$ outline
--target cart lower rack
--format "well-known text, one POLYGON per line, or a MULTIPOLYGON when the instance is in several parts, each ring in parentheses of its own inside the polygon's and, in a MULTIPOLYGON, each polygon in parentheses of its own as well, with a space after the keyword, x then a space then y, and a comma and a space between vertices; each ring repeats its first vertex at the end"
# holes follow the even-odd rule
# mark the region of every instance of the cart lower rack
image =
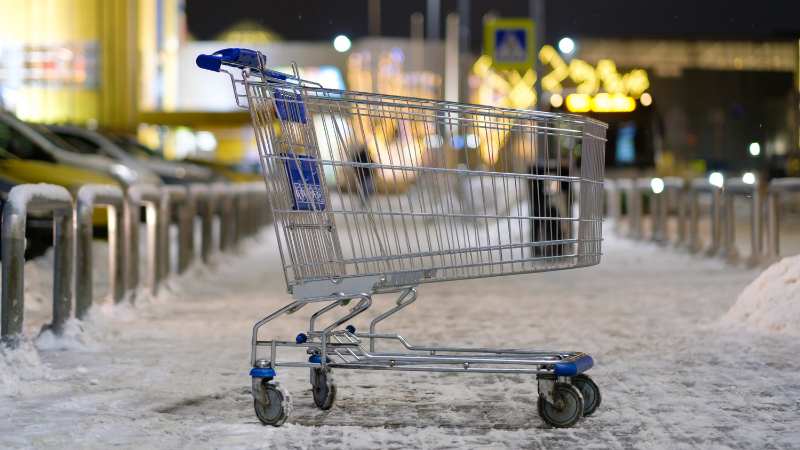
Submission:
POLYGON ((605 124, 584 117, 472 105, 417 98, 328 89, 299 77, 267 69, 264 55, 247 49, 227 49, 196 58, 199 67, 229 74, 237 105, 250 110, 275 225, 284 276, 293 301, 257 322, 252 331, 251 372, 255 411, 261 423, 278 426, 288 420, 287 394, 276 382, 276 367, 309 367, 314 402, 320 409, 332 408, 337 393, 330 373, 335 369, 531 374, 537 377, 540 416, 553 427, 568 427, 597 410, 602 396, 596 384, 584 373, 594 365, 591 356, 577 352, 414 345, 398 334, 376 331, 380 323, 414 303, 420 284, 577 268, 599 264, 601 256, 605 124), (307 327, 292 340, 260 338, 269 323, 285 315, 297 313, 309 305, 315 307, 307 327), (397 294, 397 302, 370 322, 366 332, 357 330, 350 322, 372 307, 376 294, 397 294))

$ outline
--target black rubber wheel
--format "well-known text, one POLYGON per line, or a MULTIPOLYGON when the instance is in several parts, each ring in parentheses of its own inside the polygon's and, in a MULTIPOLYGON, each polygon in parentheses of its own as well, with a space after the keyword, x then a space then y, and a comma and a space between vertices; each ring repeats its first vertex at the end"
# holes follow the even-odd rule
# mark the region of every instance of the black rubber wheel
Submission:
POLYGON ((599 388, 593 380, 588 375, 580 374, 572 378, 572 384, 581 392, 584 402, 584 407, 583 416, 587 417, 594 413, 601 403, 602 398, 599 388))
POLYGON ((540 395, 538 401, 538 412, 542 419, 551 426, 559 428, 565 428, 573 426, 583 415, 584 406, 582 396, 579 390, 575 386, 564 383, 556 383, 554 390, 554 403, 548 402, 544 397, 540 395))
POLYGON ((254 406, 255 412, 258 418, 264 425, 279 426, 283 424, 288 418, 288 412, 287 400, 281 390, 276 383, 263 379, 261 387, 261 393, 256 393, 254 400, 254 406))
POLYGON ((331 369, 311 368, 312 394, 315 405, 322 410, 329 410, 334 404, 336 396, 336 387, 329 375, 331 369))

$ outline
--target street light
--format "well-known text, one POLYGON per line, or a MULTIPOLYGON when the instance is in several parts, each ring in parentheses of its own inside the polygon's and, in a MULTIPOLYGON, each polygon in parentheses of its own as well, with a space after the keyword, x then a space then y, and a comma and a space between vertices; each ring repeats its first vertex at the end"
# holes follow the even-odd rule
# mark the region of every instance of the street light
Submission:
POLYGON ((574 40, 569 37, 563 37, 558 43, 558 47, 560 52, 566 55, 572 54, 575 50, 575 44, 574 40))
POLYGON ((343 35, 337 35, 333 41, 333 45, 335 50, 341 53, 347 52, 351 47, 351 40, 347 36, 343 35))
POLYGON ((722 188, 724 184, 724 178, 722 174, 723 173, 717 172, 715 171, 710 174, 708 178, 709 184, 718 188, 722 188))
POLYGON ((757 142, 751 142, 749 146, 749 152, 751 156, 755 157, 759 156, 761 151, 760 144, 757 142))
POLYGON ((652 190, 654 194, 659 194, 663 192, 665 185, 664 180, 660 178, 652 178, 650 184, 652 190))
POLYGON ((750 185, 755 184, 756 180, 755 174, 752 172, 745 172, 742 176, 742 182, 750 185))
POLYGON ((550 100, 551 106, 555 108, 560 108, 563 104, 563 97, 559 94, 556 93, 551 95, 550 100))

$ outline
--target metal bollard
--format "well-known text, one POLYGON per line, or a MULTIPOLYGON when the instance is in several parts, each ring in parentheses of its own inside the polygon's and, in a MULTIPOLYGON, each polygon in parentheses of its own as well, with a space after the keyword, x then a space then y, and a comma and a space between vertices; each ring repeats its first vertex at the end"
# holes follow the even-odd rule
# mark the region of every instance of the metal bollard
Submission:
POLYGON ((666 200, 664 191, 657 193, 653 190, 652 183, 653 178, 642 178, 634 180, 637 191, 637 200, 639 203, 637 207, 640 218, 640 228, 639 235, 642 240, 645 236, 641 229, 643 225, 644 208, 643 207, 642 196, 646 196, 649 198, 650 214, 650 239, 654 242, 660 243, 664 242, 666 234, 666 200))
POLYGON ((105 185, 85 185, 77 192, 76 213, 76 268, 75 287, 76 303, 75 314, 77 318, 83 319, 93 303, 93 254, 92 250, 93 234, 93 214, 96 207, 103 206, 108 208, 109 270, 110 289, 111 295, 115 303, 121 302, 125 296, 125 254, 124 245, 126 241, 125 236, 125 220, 124 195, 121 189, 115 186, 105 185))
POLYGON ((735 196, 750 197, 750 255, 746 261, 747 266, 754 266, 760 263, 762 252, 762 209, 763 211, 761 188, 757 182, 752 184, 745 183, 740 179, 731 179, 726 182, 724 195, 725 199, 724 215, 725 219, 723 226, 723 254, 729 262, 736 263, 739 259, 738 251, 735 245, 735 196))
POLYGON ((24 307, 24 257, 27 216, 29 212, 51 214, 53 218, 54 236, 53 322, 48 326, 57 334, 61 333, 72 308, 73 244, 73 224, 72 197, 64 187, 45 184, 15 186, 10 192, 3 211, 2 232, 2 307, 0 311, 0 338, 7 346, 17 347, 22 330, 24 307))
POLYGON ((772 262, 779 259, 780 251, 780 236, 779 217, 780 191, 773 189, 772 182, 769 189, 767 205, 767 251, 766 258, 767 262, 772 262))
POLYGON ((770 183, 768 189, 767 214, 767 248, 766 263, 774 262, 780 258, 780 229, 779 224, 781 196, 786 193, 796 193, 800 192, 800 178, 783 178, 773 179, 770 183))
POLYGON ((611 179, 606 179, 604 182, 604 188, 606 199, 606 216, 613 220, 613 228, 618 234, 621 220, 621 214, 620 195, 617 183, 611 179))
POLYGON ((216 198, 216 204, 220 222, 220 230, 219 247, 221 251, 225 251, 233 247, 236 221, 235 208, 235 192, 231 186, 227 184, 219 183, 211 186, 216 198))
POLYGON ((653 241, 663 245, 668 244, 670 240, 669 231, 669 213, 672 206, 675 205, 678 212, 677 217, 678 239, 679 243, 685 236, 685 215, 683 205, 683 192, 685 187, 685 183, 683 179, 676 177, 666 177, 660 180, 663 182, 661 193, 657 193, 653 190, 652 183, 652 179, 650 190, 652 193, 651 215, 653 216, 653 225, 651 237, 653 241))
POLYGON ((635 238, 635 232, 641 219, 637 213, 641 214, 634 204, 636 203, 637 192, 635 179, 618 179, 616 182, 617 187, 622 197, 625 201, 625 220, 627 224, 627 237, 635 238))
POLYGON ((664 177, 665 191, 668 203, 667 210, 668 215, 670 202, 674 205, 677 213, 676 217, 677 223, 676 229, 677 233, 674 245, 679 246, 684 245, 686 238, 686 225, 689 207, 688 202, 688 194, 686 190, 686 183, 684 179, 677 177, 664 177))
POLYGON ((178 273, 183 274, 190 266, 194 259, 194 241, 195 227, 196 203, 189 189, 185 189, 185 197, 181 208, 178 213, 179 240, 178 255, 178 273))
POLYGON ((136 185, 128 189, 126 207, 126 217, 128 225, 128 234, 127 257, 128 269, 126 285, 133 296, 140 283, 139 264, 139 237, 140 207, 145 206, 147 213, 148 247, 147 251, 148 275, 148 282, 152 295, 156 295, 158 291, 158 285, 157 268, 163 264, 159 260, 164 253, 160 248, 167 243, 168 237, 161 235, 164 227, 159 224, 162 219, 160 212, 161 194, 160 188, 152 185, 136 185))
POLYGON ((247 234, 251 236, 256 234, 264 224, 271 220, 269 213, 270 209, 268 203, 267 193, 264 183, 255 182, 249 183, 243 186, 247 200, 248 208, 245 210, 246 214, 247 234))
MULTIPOLYGON (((201 184, 191 184, 189 187, 189 197, 194 213, 201 216, 201 258, 204 263, 208 263, 210 258, 213 242, 213 231, 214 197, 209 186, 201 184)), ((192 240, 192 260, 194 257, 194 243, 192 240)), ((194 217, 192 221, 194 225, 194 217)))
POLYGON ((269 225, 272 221, 272 210, 270 206, 269 199, 266 187, 263 183, 254 183, 255 201, 255 206, 259 216, 259 226, 256 232, 262 227, 269 225))
POLYGON ((722 196, 721 217, 721 242, 719 255, 729 263, 734 264, 739 261, 738 249, 736 247, 736 237, 735 228, 736 224, 735 205, 735 196, 729 192, 730 182, 726 181, 725 189, 722 196))
POLYGON ((641 239, 643 236, 643 202, 638 179, 633 179, 629 192, 631 219, 629 232, 629 236, 634 239, 641 239))
POLYGON ((235 186, 235 213, 237 218, 234 236, 235 236, 235 245, 239 246, 242 240, 248 236, 248 212, 250 208, 248 194, 246 185, 239 184, 235 186))
POLYGON ((177 221, 178 229, 178 248, 179 262, 182 255, 185 257, 186 250, 183 246, 186 240, 185 237, 187 230, 184 226, 185 221, 182 220, 184 209, 187 209, 187 191, 184 186, 170 185, 161 188, 161 197, 159 205, 161 218, 160 225, 161 227, 160 234, 165 237, 165 243, 159 247, 161 254, 158 260, 160 264, 157 268, 157 281, 160 283, 168 277, 171 270, 172 252, 170 228, 174 217, 177 221))
POLYGON ((706 256, 712 256, 716 255, 720 248, 721 232, 720 226, 721 220, 721 195, 722 189, 713 185, 705 178, 698 178, 691 181, 689 194, 690 212, 689 225, 688 232, 689 236, 688 247, 690 252, 694 253, 700 251, 702 246, 699 234, 699 195, 702 193, 710 193, 712 197, 711 224, 711 242, 705 252, 706 256))

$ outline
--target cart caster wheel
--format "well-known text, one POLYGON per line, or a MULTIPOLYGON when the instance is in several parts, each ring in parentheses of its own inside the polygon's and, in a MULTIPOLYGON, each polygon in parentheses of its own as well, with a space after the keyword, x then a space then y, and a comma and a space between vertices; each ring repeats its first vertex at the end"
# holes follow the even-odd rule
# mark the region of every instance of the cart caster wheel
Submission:
POLYGON ((572 385, 564 383, 556 383, 553 391, 554 403, 549 403, 544 397, 540 395, 538 401, 538 412, 542 419, 551 426, 559 428, 565 428, 573 426, 583 416, 584 406, 583 398, 578 388, 572 385))
POLYGON ((277 427, 283 424, 287 420, 289 413, 289 400, 288 395, 281 389, 277 383, 262 379, 260 391, 254 394, 254 407, 256 415, 263 425, 271 425, 277 427))
POLYGON ((572 378, 572 384, 580 391, 584 401, 583 417, 587 417, 594 413, 601 403, 602 398, 599 388, 593 380, 588 376, 584 374, 579 374, 572 378))
POLYGON ((336 387, 330 375, 330 369, 313 368, 311 371, 312 394, 315 405, 322 410, 328 410, 333 406, 336 396, 336 387))

